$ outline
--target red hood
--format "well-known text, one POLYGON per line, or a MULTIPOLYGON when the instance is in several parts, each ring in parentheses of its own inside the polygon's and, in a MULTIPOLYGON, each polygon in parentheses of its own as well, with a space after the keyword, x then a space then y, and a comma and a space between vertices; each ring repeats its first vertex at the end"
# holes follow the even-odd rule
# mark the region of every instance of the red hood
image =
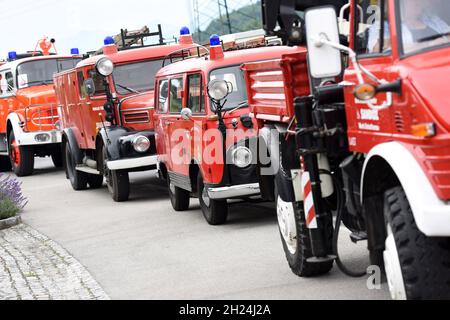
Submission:
POLYGON ((447 91, 448 89, 448 78, 450 75, 450 49, 446 49, 423 54, 412 57, 405 60, 407 68, 409 69, 408 75, 408 79, 415 88, 421 97, 440 124, 450 131, 450 96, 447 91))
POLYGON ((52 103, 56 103, 56 98, 54 89, 53 85, 45 85, 41 86, 36 86, 17 90, 16 95, 17 99, 25 106, 41 104, 52 103))
POLYGON ((154 91, 150 91, 148 92, 147 92, 135 95, 129 96, 125 98, 121 99, 121 102, 122 110, 129 109, 144 108, 153 107, 154 105, 154 91))

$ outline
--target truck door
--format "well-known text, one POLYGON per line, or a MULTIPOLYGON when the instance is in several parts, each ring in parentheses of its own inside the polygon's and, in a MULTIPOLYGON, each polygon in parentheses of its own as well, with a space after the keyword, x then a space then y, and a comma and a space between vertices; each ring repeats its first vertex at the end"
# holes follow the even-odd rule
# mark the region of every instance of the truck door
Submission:
MULTIPOLYGON (((388 0, 379 0, 370 2, 361 0, 354 2, 358 4, 357 14, 360 20, 363 12, 362 22, 359 26, 358 32, 354 32, 354 49, 357 53, 360 64, 379 79, 384 79, 390 82, 398 79, 398 72, 394 70, 393 65, 394 59, 392 53, 391 30, 392 26, 388 18, 388 0)), ((345 74, 344 79, 350 84, 346 88, 346 102, 349 138, 350 147, 352 151, 367 152, 376 144, 388 139, 396 129, 392 108, 387 108, 383 110, 375 110, 369 107, 367 103, 357 100, 354 95, 355 88, 358 84, 357 75, 354 66, 350 65, 345 74)), ((371 101, 373 105, 380 105, 387 100, 387 94, 379 94, 371 101)), ((376 84, 368 76, 364 75, 365 82, 376 84)), ((398 102, 398 95, 393 94, 393 106, 398 102)))
POLYGON ((192 143, 191 130, 193 126, 193 120, 183 120, 181 117, 181 111, 186 106, 185 75, 177 76, 170 79, 169 88, 169 115, 167 125, 169 140, 170 161, 171 171, 183 177, 189 177, 189 166, 191 158, 191 147, 192 143))
POLYGON ((170 166, 168 154, 169 140, 167 132, 169 119, 168 113, 169 107, 169 79, 159 79, 157 83, 155 97, 155 125, 156 143, 156 147, 158 155, 158 161, 162 163, 170 170, 170 166))

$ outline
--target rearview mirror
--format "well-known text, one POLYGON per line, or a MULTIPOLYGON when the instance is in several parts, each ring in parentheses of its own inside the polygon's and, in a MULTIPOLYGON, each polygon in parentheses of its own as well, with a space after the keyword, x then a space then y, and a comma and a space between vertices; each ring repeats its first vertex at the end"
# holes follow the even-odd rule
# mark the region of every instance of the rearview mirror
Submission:
POLYGON ((339 45, 339 35, 336 11, 333 7, 329 6, 306 10, 305 20, 308 48, 309 66, 312 77, 319 79, 338 76, 342 73, 342 65, 341 54, 339 50, 321 41, 322 40, 339 45))
POLYGON ((184 120, 191 120, 193 116, 192 110, 188 108, 184 108, 183 110, 182 108, 181 114, 181 118, 184 120))
POLYGON ((90 78, 89 78, 84 81, 84 87, 85 91, 88 96, 92 96, 94 95, 96 90, 94 80, 90 78))

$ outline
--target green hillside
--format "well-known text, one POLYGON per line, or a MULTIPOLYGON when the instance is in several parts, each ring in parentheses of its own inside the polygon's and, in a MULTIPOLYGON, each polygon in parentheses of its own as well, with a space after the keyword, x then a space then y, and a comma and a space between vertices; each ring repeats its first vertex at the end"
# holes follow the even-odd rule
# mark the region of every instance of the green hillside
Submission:
MULTIPOLYGON (((258 3, 251 5, 246 6, 234 11, 230 11, 230 19, 231 23, 232 33, 242 32, 262 28, 262 24, 261 9, 259 1, 258 3)), ((222 35, 229 34, 229 30, 224 12, 222 19, 218 18, 212 21, 205 30, 203 30, 199 33, 194 33, 194 37, 195 41, 202 43, 207 42, 211 34, 215 34, 222 35)))

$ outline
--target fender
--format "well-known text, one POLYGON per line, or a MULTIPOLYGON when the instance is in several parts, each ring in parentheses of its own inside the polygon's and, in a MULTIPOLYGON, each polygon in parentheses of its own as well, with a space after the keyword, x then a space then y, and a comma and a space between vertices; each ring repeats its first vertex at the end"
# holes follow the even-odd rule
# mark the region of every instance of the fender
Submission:
POLYGON ((374 158, 380 157, 388 163, 397 176, 407 196, 417 225, 421 232, 430 237, 441 237, 450 236, 450 204, 446 203, 439 199, 433 188, 431 183, 414 156, 405 145, 397 142, 389 142, 377 146, 371 150, 366 159, 362 173, 361 198, 364 203, 364 180, 366 177, 366 171, 368 166, 374 158))
POLYGON ((84 154, 80 149, 75 135, 72 128, 67 128, 63 130, 63 134, 69 144, 70 147, 72 152, 74 153, 76 162, 77 165, 81 165, 83 162, 84 154))
MULTIPOLYGON (((24 132, 20 124, 23 122, 17 113, 10 113, 7 118, 7 124, 8 122, 11 124, 14 135, 18 145, 22 145, 22 139, 24 132)), ((7 139, 9 139, 9 132, 7 132, 7 139)))
POLYGON ((101 137, 103 144, 107 146, 107 151, 108 157, 110 161, 121 160, 119 139, 123 136, 128 134, 131 131, 123 127, 117 126, 113 126, 108 128, 103 128, 99 131, 98 135, 99 139, 101 137), (108 143, 108 139, 109 141, 111 143, 108 143))

